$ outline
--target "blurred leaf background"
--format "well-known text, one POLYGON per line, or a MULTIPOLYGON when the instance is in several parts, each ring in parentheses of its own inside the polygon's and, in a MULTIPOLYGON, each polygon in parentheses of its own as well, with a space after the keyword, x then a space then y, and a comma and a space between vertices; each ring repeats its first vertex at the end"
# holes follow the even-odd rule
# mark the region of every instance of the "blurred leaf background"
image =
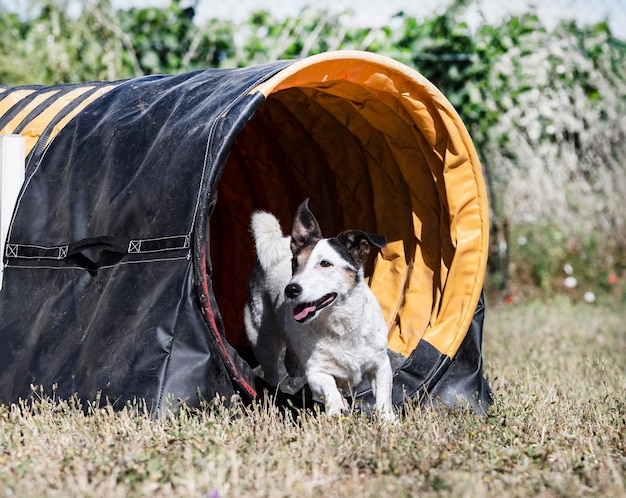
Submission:
POLYGON ((458 0, 421 20, 401 12, 384 24, 371 27, 346 25, 340 15, 317 9, 314 2, 295 17, 277 18, 266 11, 255 12, 243 23, 217 19, 197 20, 197 3, 172 0, 168 6, 124 9, 114 7, 110 0, 85 0, 77 13, 69 0, 23 0, 19 13, 0 6, 0 85, 49 84, 95 80, 116 80, 157 73, 176 73, 211 67, 241 67, 285 58, 292 59, 336 49, 360 49, 386 55, 417 69, 437 85, 459 111, 475 142, 486 173, 492 206, 492 245, 487 286, 507 298, 558 291, 589 301, 613 297, 626 303, 626 289, 622 283, 626 262, 626 41, 614 35, 606 22, 588 26, 565 20, 548 30, 531 8, 522 14, 469 26, 465 14, 472 1, 458 0))

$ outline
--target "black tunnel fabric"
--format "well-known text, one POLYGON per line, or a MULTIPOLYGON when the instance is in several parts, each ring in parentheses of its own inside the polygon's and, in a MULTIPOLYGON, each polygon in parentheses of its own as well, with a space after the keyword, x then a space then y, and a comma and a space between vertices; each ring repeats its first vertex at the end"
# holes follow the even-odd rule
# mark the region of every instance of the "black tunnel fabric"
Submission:
POLYGON ((6 403, 30 396, 31 386, 56 387, 55 396, 68 397, 76 393, 81 399, 92 400, 101 395, 118 404, 144 397, 150 408, 161 411, 172 401, 169 396, 197 405, 198 394, 209 399, 218 394, 225 396, 241 391, 254 395, 252 373, 231 358, 235 351, 215 339, 220 334, 200 311, 211 307, 207 292, 198 296, 194 283, 194 262, 200 257, 191 245, 203 242, 205 229, 195 230, 196 224, 206 224, 206 215, 198 214, 206 205, 225 159, 229 137, 243 125, 260 101, 247 93, 260 81, 284 66, 284 62, 259 68, 233 71, 204 71, 177 76, 150 77, 124 82, 81 112, 52 142, 39 161, 28 163, 27 177, 10 231, 7 247, 8 260, 0 302, 4 348, 0 349, 0 399, 6 403))
MULTIPOLYGON (((387 96, 385 84, 369 87, 371 78, 350 80, 350 69, 366 74, 367 64, 380 64, 382 73, 396 69, 395 62, 356 53, 346 57, 346 81, 309 83, 263 93, 258 89, 290 72, 297 74, 300 62, 284 61, 242 69, 201 71, 173 76, 152 76, 109 84, 85 84, 104 91, 64 122, 55 114, 28 156, 26 178, 12 222, 5 254, 4 286, 0 294, 0 339, 7 346, 0 350, 0 401, 7 403, 30 397, 33 385, 62 398, 77 394, 83 401, 104 398, 118 406, 142 398, 157 414, 181 402, 197 405, 203 400, 240 394, 249 400, 261 394, 264 384, 255 374, 242 335, 242 300, 253 254, 247 226, 252 209, 273 207, 282 220, 288 220, 297 204, 312 193, 328 207, 317 214, 327 234, 350 226, 379 231, 403 242, 408 254, 419 249, 411 229, 418 219, 436 231, 424 232, 422 256, 426 269, 409 259, 405 271, 414 273, 385 280, 384 270, 393 270, 394 251, 377 259, 374 285, 389 287, 407 313, 420 306, 409 299, 420 285, 433 296, 422 301, 433 307, 419 311, 419 323, 406 325, 398 313, 394 327, 422 329, 435 326, 445 287, 446 274, 453 270, 456 239, 447 234, 447 224, 462 224, 445 216, 450 192, 443 191, 444 174, 412 167, 415 160, 432 163, 438 155, 421 157, 414 152, 428 147, 429 129, 422 134, 412 115, 387 96), (387 129, 370 117, 387 113, 392 118, 387 129), (432 292, 418 281, 423 275, 432 280, 432 292), (426 249, 441 246, 441 254, 426 249)), ((412 399, 448 406, 466 405, 481 413, 493 402, 482 372, 483 297, 473 304, 470 329, 449 331, 455 338, 420 339, 409 353, 389 350, 395 367, 393 403, 400 406, 412 399)), ((481 267, 465 267, 462 286, 482 281, 481 267)), ((367 410, 373 399, 366 383, 355 394, 367 410)), ((28 109, 18 101, 4 123, 28 109)), ((444 323, 456 321, 447 310, 444 323)))

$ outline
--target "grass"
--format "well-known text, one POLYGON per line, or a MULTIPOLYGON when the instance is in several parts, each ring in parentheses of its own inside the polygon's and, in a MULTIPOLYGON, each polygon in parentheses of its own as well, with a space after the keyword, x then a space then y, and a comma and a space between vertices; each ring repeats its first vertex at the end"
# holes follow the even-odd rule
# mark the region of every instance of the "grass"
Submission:
POLYGON ((487 310, 484 344, 485 373, 498 399, 486 418, 459 411, 447 412, 409 408, 399 425, 385 426, 358 415, 331 420, 306 412, 297 417, 262 403, 199 411, 187 410, 168 418, 154 421, 137 406, 115 412, 105 407, 85 416, 74 401, 54 403, 44 399, 31 408, 0 406, 0 496, 120 496, 274 497, 303 496, 568 496, 626 496, 626 311, 606 305, 578 305, 563 297, 546 302, 535 301, 487 310))

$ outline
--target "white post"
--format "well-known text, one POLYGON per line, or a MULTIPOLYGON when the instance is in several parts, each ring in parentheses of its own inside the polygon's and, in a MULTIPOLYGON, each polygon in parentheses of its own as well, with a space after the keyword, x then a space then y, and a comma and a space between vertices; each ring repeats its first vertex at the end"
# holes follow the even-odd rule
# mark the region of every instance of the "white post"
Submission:
POLYGON ((19 193, 23 183, 25 175, 25 138, 19 135, 0 135, 0 254, 0 290, 2 287, 4 264, 5 245, 10 223, 19 193))

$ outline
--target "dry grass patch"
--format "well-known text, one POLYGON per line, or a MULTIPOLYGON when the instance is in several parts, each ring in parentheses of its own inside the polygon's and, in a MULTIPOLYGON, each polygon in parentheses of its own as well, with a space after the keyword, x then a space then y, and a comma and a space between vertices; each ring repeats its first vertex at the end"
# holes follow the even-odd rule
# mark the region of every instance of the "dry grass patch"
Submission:
POLYGON ((486 418, 463 412, 422 411, 410 406, 399 425, 387 426, 358 415, 330 420, 316 414, 284 412, 266 404, 218 406, 203 411, 184 410, 176 416, 154 421, 137 405, 116 412, 109 408, 93 409, 87 416, 76 403, 42 400, 33 407, 0 406, 0 496, 195 496, 199 497, 362 496, 626 496, 626 407, 624 398, 626 362, 625 312, 617 309, 576 305, 562 298, 546 303, 536 302, 488 311, 485 329, 486 372, 498 400, 486 418))

